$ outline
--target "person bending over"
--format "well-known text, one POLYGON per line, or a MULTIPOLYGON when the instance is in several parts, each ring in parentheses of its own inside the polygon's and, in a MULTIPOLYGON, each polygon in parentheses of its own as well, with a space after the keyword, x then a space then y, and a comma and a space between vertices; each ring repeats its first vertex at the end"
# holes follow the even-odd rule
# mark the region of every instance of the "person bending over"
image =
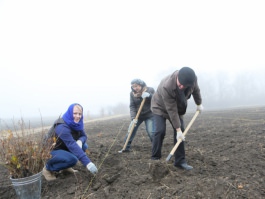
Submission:
POLYGON ((193 167, 187 164, 185 157, 184 140, 185 139, 181 132, 185 131, 183 118, 186 111, 187 105, 187 101, 192 95, 197 106, 197 110, 201 111, 203 110, 202 101, 200 90, 197 82, 197 78, 193 69, 188 67, 184 67, 179 70, 177 70, 163 79, 160 83, 152 99, 151 104, 151 109, 154 115, 154 127, 152 149, 152 154, 151 159, 156 160, 161 158, 161 151, 164 138, 166 131, 166 119, 170 122, 174 132, 174 143, 176 145, 177 139, 181 138, 183 140, 178 147, 174 154, 175 158, 174 166, 179 167, 186 170, 191 170, 193 167))

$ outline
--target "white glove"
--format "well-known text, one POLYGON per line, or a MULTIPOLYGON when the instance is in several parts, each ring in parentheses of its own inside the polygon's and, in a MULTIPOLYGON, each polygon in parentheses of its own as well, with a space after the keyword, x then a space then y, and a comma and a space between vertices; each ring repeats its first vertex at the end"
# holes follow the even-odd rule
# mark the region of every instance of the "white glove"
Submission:
POLYGON ((134 123, 136 125, 138 121, 137 119, 133 119, 131 123, 134 123))
POLYGON ((76 142, 78 146, 82 149, 82 141, 81 140, 77 140, 76 142))
POLYGON ((133 119, 130 124, 128 130, 128 132, 129 134, 133 125, 136 125, 138 120, 134 119, 133 119))
POLYGON ((185 138, 185 136, 184 138, 182 131, 177 131, 177 137, 176 135, 177 140, 182 139, 184 142, 185 138))
POLYGON ((91 162, 86 166, 89 171, 93 174, 95 174, 99 171, 98 170, 94 163, 91 162))
POLYGON ((151 95, 147 92, 143 92, 141 96, 143 98, 149 97, 151 95))
POLYGON ((203 111, 204 107, 203 108, 202 104, 198 105, 197 106, 197 111, 199 111, 201 113, 203 111))

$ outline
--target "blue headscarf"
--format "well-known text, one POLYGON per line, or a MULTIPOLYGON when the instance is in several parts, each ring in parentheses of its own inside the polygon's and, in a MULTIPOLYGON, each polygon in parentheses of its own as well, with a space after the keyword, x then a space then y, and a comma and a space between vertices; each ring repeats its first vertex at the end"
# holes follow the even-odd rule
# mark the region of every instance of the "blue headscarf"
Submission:
POLYGON ((68 109, 64 114, 62 117, 64 121, 72 130, 76 131, 80 131, 84 129, 83 118, 83 108, 80 104, 76 103, 72 104, 71 104, 68 109), (77 105, 81 106, 82 110, 82 116, 79 122, 77 123, 74 122, 73 114, 73 110, 75 105, 77 105))

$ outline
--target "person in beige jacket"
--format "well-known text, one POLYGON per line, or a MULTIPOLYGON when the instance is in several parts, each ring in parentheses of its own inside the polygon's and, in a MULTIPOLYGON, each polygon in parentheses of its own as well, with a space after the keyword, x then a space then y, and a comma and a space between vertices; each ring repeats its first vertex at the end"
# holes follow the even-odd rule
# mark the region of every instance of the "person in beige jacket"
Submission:
POLYGON ((193 167, 187 164, 185 157, 185 153, 184 142, 185 139, 182 133, 185 130, 184 125, 183 116, 185 115, 187 107, 187 101, 192 95, 197 106, 197 110, 201 111, 203 110, 202 101, 200 90, 197 81, 197 77, 193 69, 188 67, 184 67, 179 70, 177 70, 163 79, 158 86, 157 90, 152 98, 151 105, 151 109, 154 115, 154 127, 152 147, 152 153, 151 160, 157 160, 161 158, 161 151, 164 137, 166 133, 166 119, 170 122, 174 131, 174 144, 176 144, 178 138, 182 138, 183 142, 181 142, 174 155, 175 159, 174 166, 187 170, 191 170, 193 167))

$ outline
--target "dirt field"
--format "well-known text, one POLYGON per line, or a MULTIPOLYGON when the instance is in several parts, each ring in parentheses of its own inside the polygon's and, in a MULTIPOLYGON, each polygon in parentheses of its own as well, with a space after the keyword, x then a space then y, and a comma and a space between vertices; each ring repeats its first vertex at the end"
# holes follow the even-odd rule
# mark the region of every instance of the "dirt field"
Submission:
MULTIPOLYGON (((113 199, 129 198, 134 199, 145 199, 208 198, 212 199, 217 198, 223 199, 246 198, 260 199, 265 197, 265 107, 255 107, 257 108, 234 109, 219 111, 205 111, 199 115, 191 127, 186 137, 186 158, 188 163, 195 168, 191 171, 184 171, 173 166, 173 156, 167 163, 166 159, 173 147, 173 133, 170 125, 168 124, 167 132, 162 150, 163 155, 161 161, 151 161, 151 143, 146 133, 144 123, 139 129, 132 145, 133 152, 127 153, 117 153, 123 146, 123 140, 130 122, 129 116, 97 121, 90 123, 86 123, 86 129, 89 136, 88 142, 90 150, 89 156, 99 169, 99 173, 95 176, 89 173, 85 167, 78 165, 74 168, 80 171, 75 174, 58 174, 58 180, 48 182, 42 177, 42 198, 49 199, 69 199, 92 198, 102 199, 106 198, 113 199)), ((0 198, 6 199, 15 198, 15 192, 11 184, 6 170, 0 165, 0 198)), ((187 113, 185 119, 187 125, 195 113, 187 113)))

